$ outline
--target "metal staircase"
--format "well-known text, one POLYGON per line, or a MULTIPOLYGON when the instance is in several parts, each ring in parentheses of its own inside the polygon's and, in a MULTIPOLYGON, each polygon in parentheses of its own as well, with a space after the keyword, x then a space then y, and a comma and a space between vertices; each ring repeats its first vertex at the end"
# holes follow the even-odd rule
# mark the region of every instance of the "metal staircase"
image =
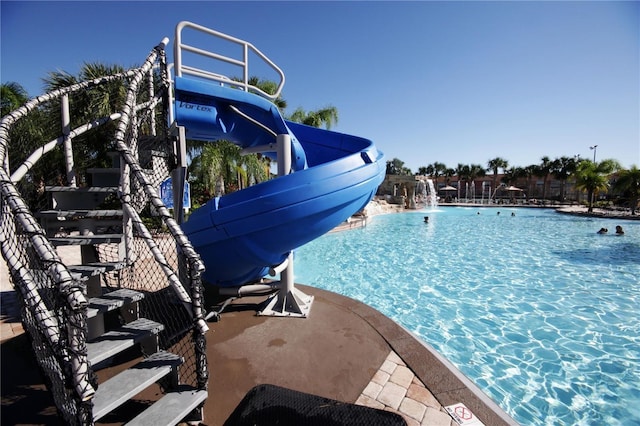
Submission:
POLYGON ((109 415, 109 421, 141 425, 177 424, 182 421, 201 421, 208 380, 205 346, 206 323, 202 309, 201 260, 158 195, 158 187, 176 165, 174 143, 168 122, 155 122, 156 116, 167 115, 170 84, 164 51, 167 39, 150 52, 143 66, 118 75, 81 83, 35 98, 19 109, 2 118, 0 125, 0 243, 21 308, 21 318, 61 418, 68 424, 91 424, 109 415), (115 81, 127 89, 127 97, 123 107, 109 116, 69 129, 69 98, 115 81), (62 106, 63 134, 48 143, 17 149, 10 141, 22 129, 15 124, 28 118, 29 114, 50 104, 62 106), (79 173, 73 166, 73 139, 106 123, 113 125, 111 164, 107 167, 88 168, 79 173), (27 189, 36 181, 36 163, 49 160, 48 153, 64 150, 67 183, 63 185, 43 176, 42 198, 49 204, 43 208, 27 189), (77 248, 79 263, 66 263, 58 253, 58 247, 77 248), (163 395, 155 400, 130 404, 131 400, 146 390, 146 394, 163 395), (34 150, 30 156, 10 155, 27 149, 34 150), (12 173, 10 161, 20 161, 12 173), (148 227, 148 222, 158 223, 154 231, 148 227))

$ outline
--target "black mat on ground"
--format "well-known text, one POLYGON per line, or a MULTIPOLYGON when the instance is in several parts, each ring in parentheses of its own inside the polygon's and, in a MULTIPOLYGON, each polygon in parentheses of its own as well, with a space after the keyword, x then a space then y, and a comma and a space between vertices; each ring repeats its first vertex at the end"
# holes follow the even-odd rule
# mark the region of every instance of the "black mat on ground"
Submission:
POLYGON ((406 422, 399 414, 367 407, 342 402, 272 385, 264 384, 255 387, 249 391, 224 424, 226 426, 242 426, 246 425, 257 426, 317 426, 347 425, 352 426, 406 426, 406 422))

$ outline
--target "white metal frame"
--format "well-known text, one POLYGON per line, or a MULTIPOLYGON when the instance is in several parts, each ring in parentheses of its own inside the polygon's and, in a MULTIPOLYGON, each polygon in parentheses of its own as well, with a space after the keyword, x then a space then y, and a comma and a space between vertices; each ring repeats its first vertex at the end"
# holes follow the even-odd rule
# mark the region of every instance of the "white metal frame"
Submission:
MULTIPOLYGON (((280 274, 279 291, 271 297, 266 306, 262 311, 257 314, 261 316, 274 316, 297 317, 305 318, 308 316, 314 297, 306 294, 295 288, 294 279, 294 265, 293 252, 290 252, 282 266, 284 266, 284 271, 279 267, 274 269, 273 272, 280 270, 280 274)), ((289 134, 282 134, 277 136, 277 146, 278 176, 283 176, 289 174, 291 167, 291 138, 289 134)))
POLYGON ((176 27, 174 47, 174 57, 175 73, 176 77, 180 77, 184 74, 198 77, 210 80, 216 81, 222 84, 227 84, 231 83, 236 86, 240 87, 244 90, 253 92, 273 101, 278 98, 285 83, 285 76, 282 70, 258 49, 250 43, 245 41, 208 28, 186 21, 182 21, 176 27), (189 28, 241 46, 243 51, 243 59, 236 59, 221 55, 184 43, 183 38, 182 31, 189 28), (193 67, 184 65, 182 59, 182 55, 183 51, 194 53, 205 57, 241 67, 243 71, 243 82, 232 81, 229 77, 193 67), (271 95, 257 87, 249 84, 249 52, 253 52, 275 71, 281 78, 275 93, 271 95))

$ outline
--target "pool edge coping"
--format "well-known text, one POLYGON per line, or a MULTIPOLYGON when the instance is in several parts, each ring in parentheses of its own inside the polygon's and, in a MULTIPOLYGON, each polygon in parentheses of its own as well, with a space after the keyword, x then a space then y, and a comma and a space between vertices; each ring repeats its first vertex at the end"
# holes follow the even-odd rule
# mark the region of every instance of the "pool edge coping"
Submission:
POLYGON ((320 292, 334 296, 327 298, 344 308, 348 309, 368 323, 388 343, 391 348, 408 366, 434 396, 443 407, 455 404, 462 403, 476 415, 481 421, 487 425, 497 426, 501 425, 520 426, 514 419, 446 358, 427 343, 418 338, 415 334, 374 308, 364 303, 344 295, 301 283, 296 285, 309 288, 316 292, 320 292))

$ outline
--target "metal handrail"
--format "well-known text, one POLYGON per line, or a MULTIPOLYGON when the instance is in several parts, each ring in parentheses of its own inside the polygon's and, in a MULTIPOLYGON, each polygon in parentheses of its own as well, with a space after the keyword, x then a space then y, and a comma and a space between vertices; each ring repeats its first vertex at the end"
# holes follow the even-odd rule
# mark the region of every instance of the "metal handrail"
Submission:
POLYGON ((279 97, 285 82, 285 77, 284 73, 280 68, 258 49, 249 42, 242 40, 188 21, 182 21, 176 27, 174 49, 175 75, 180 78, 183 74, 194 76, 224 84, 231 84, 240 87, 245 91, 251 91, 273 101, 279 97), (188 28, 228 41, 231 43, 239 44, 243 49, 243 59, 237 59, 222 55, 190 45, 183 43, 182 38, 182 30, 188 28), (183 61, 182 54, 185 51, 233 65, 241 67, 243 71, 243 81, 234 81, 223 75, 217 74, 197 68, 183 65, 183 61), (259 57, 280 76, 280 81, 274 94, 269 94, 265 92, 258 87, 249 84, 249 51, 254 53, 259 57))

